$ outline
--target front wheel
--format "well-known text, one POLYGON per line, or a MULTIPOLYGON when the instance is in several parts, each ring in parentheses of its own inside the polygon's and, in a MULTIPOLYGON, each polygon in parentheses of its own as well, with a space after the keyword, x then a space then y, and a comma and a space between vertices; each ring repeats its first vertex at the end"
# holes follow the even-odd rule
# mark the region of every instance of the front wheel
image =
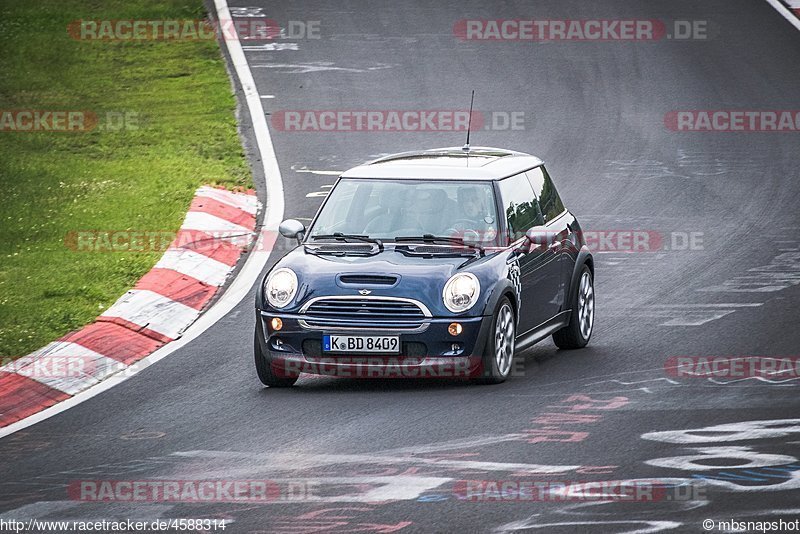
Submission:
POLYGON ((496 384, 504 382, 509 376, 512 366, 515 352, 516 320, 512 306, 507 297, 502 298, 493 317, 490 337, 487 342, 482 359, 482 376, 476 380, 479 384, 496 384))
POLYGON ((577 286, 572 294, 570 321, 568 325, 553 334, 553 340, 560 349, 575 349, 585 347, 590 339, 593 330, 594 320, 594 301, 593 278, 589 267, 584 264, 579 277, 577 286))

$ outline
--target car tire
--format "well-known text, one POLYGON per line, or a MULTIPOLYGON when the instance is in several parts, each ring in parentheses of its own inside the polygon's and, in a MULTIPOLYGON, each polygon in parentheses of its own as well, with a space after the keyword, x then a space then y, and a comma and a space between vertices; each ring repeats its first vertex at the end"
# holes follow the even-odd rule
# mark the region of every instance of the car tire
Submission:
POLYGON ((578 278, 578 282, 571 295, 571 311, 569 324, 553 334, 553 340, 557 347, 564 349, 576 349, 585 347, 592 335, 594 323, 594 300, 593 277, 591 271, 585 263, 578 278))
POLYGON ((481 367, 481 376, 474 381, 480 384, 498 384, 504 382, 510 374, 513 364, 515 352, 516 318, 512 304, 507 297, 503 297, 498 304, 493 317, 489 336, 482 356, 481 367))
POLYGON ((292 387, 298 379, 300 375, 294 376, 287 375, 285 376, 280 376, 273 371, 271 358, 263 352, 259 337, 260 334, 257 328, 254 338, 254 349, 255 365, 258 376, 260 380, 265 386, 277 388, 292 387))

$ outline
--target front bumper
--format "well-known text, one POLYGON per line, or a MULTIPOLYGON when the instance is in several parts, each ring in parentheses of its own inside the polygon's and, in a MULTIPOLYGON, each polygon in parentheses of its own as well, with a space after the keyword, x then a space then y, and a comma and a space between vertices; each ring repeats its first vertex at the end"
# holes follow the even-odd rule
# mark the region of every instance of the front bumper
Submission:
POLYGON ((330 376, 368 378, 469 378, 477 376, 482 372, 481 361, 491 328, 492 316, 448 318, 426 318, 419 329, 410 330, 346 327, 341 329, 310 326, 305 315, 277 313, 272 311, 256 310, 257 336, 262 345, 262 353, 269 356, 273 371, 280 376, 295 376, 300 373, 306 373, 330 376), (376 335, 398 335, 401 346, 400 353, 395 355, 360 353, 351 354, 325 353, 322 349, 323 334, 376 335), (457 321, 463 328, 461 334, 453 337, 448 331, 448 325, 457 321), (282 320, 282 327, 278 332, 272 329, 270 322, 274 317, 282 320))

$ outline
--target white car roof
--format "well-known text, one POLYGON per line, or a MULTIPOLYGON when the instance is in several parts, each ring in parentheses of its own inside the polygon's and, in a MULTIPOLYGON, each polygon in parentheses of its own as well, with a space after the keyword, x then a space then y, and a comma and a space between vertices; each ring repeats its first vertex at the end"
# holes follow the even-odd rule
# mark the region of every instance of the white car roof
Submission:
POLYGON ((495 180, 514 175, 526 170, 542 165, 543 161, 535 156, 520 152, 489 147, 475 147, 466 152, 460 147, 448 147, 422 151, 406 152, 383 157, 353 168, 343 173, 342 178, 430 179, 477 180, 495 180))

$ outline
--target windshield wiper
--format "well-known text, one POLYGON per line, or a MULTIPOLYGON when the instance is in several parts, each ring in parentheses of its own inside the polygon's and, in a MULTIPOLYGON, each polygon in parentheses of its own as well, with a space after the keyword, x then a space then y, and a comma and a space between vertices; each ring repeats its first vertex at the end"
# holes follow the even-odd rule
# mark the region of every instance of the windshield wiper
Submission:
POLYGON ((467 247, 484 253, 484 248, 480 245, 464 241, 462 238, 446 236, 437 236, 430 234, 424 234, 421 236, 399 236, 394 238, 394 242, 418 242, 435 244, 436 243, 448 243, 467 247))
POLYGON ((381 239, 370 238, 369 236, 352 234, 345 234, 340 232, 336 232, 332 234, 317 235, 311 236, 313 240, 322 239, 334 239, 340 241, 347 242, 347 240, 354 240, 376 244, 381 252, 384 248, 381 239))

